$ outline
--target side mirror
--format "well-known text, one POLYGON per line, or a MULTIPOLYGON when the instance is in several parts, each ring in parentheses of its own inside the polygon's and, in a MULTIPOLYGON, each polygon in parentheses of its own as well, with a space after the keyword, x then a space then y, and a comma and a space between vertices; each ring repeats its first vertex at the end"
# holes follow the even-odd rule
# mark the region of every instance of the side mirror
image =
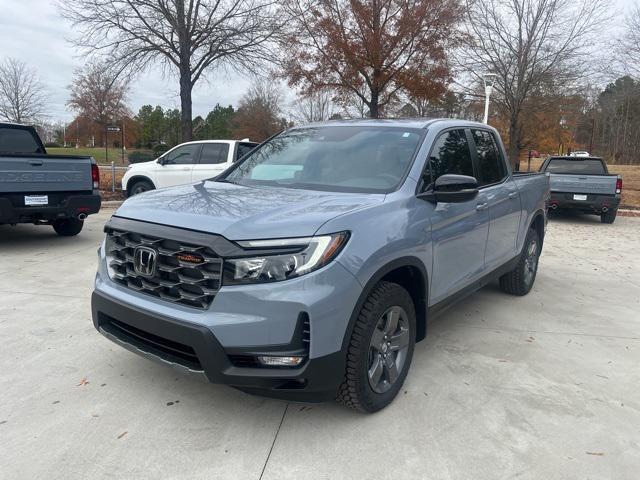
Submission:
POLYGON ((162 166, 166 165, 165 164, 165 161, 164 156, 165 155, 161 156, 157 159, 157 163, 162 166))
POLYGON ((450 174, 446 174, 441 176, 437 179, 433 188, 418 195, 419 198, 435 203, 461 203, 471 200, 477 196, 478 192, 478 181, 473 177, 464 175, 450 174))

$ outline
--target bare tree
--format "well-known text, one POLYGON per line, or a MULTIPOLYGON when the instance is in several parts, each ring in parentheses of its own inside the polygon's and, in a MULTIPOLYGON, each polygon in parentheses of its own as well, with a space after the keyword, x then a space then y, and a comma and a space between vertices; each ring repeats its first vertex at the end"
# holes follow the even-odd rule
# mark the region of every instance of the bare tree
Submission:
POLYGON ((102 127, 100 133, 104 133, 106 142, 106 126, 110 123, 131 115, 125 103, 129 86, 127 81, 118 79, 117 72, 112 71, 105 63, 92 63, 87 67, 75 70, 73 82, 69 87, 71 92, 67 105, 80 116, 102 127))
POLYGON ((300 124, 304 124, 329 120, 334 113, 333 96, 331 92, 325 90, 299 96, 297 100, 294 102, 292 116, 296 123, 300 124))
POLYGON ((509 155, 513 164, 518 166, 520 153, 525 144, 525 133, 523 127, 523 118, 545 106, 531 99, 545 97, 544 90, 557 92, 578 83, 590 62, 588 57, 604 23, 608 21, 609 0, 467 0, 467 24, 472 43, 465 51, 462 58, 467 71, 477 82, 485 72, 497 73, 495 103, 506 118, 509 143, 509 155))
POLYGON ((236 72, 253 71, 270 56, 271 41, 279 30, 279 17, 275 13, 276 0, 59 0, 63 16, 80 29, 73 43, 88 53, 107 55, 115 67, 127 71, 140 71, 151 65, 159 62, 178 75, 180 87, 182 141, 192 140, 192 89, 208 69, 219 67, 227 67, 236 72))
POLYGON ((0 116, 11 122, 20 123, 36 123, 45 112, 47 99, 44 85, 39 79, 36 71, 20 60, 13 58, 6 58, 0 65, 0 116))
POLYGON ((636 3, 626 18, 626 25, 625 33, 622 40, 622 56, 626 69, 637 76, 640 76, 640 3, 636 3))

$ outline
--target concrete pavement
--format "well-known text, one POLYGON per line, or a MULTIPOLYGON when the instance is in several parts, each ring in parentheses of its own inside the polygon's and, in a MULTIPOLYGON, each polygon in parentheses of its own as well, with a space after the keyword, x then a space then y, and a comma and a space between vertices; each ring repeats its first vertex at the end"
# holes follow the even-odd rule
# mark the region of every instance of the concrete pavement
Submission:
POLYGON ((601 225, 597 217, 560 217, 551 221, 534 291, 524 298, 509 297, 490 285, 445 313, 430 325, 429 337, 418 345, 404 390, 392 405, 376 415, 360 415, 333 403, 309 406, 249 396, 227 387, 200 383, 134 355, 108 342, 92 328, 89 303, 102 226, 112 211, 90 217, 83 232, 76 238, 58 238, 50 227, 0 226, 0 479, 82 479, 86 478, 363 479, 638 479, 640 465, 640 219, 619 217, 613 225, 601 225))

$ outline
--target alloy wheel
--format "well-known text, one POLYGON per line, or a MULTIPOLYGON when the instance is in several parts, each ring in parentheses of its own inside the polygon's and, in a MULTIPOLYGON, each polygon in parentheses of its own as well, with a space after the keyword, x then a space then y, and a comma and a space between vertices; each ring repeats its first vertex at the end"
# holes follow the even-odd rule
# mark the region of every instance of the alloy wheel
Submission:
POLYGON ((368 377, 370 386, 375 393, 384 393, 390 389, 397 380, 403 368, 407 355, 410 339, 409 323, 406 311, 399 306, 392 306, 383 313, 375 326, 370 342, 369 350, 368 377))
POLYGON ((538 257, 538 248, 536 240, 530 242, 529 246, 528 246, 524 264, 524 279, 526 284, 529 285, 531 284, 535 275, 537 269, 538 257))

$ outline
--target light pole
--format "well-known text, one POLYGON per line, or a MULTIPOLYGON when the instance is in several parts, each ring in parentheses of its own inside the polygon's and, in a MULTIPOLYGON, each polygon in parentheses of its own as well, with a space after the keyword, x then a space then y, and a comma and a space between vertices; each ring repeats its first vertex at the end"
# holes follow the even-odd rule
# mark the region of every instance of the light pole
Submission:
POLYGON ((486 73, 483 75, 483 79, 485 91, 485 104, 483 122, 484 124, 488 124, 489 105, 489 101, 493 88, 494 80, 497 75, 493 73, 486 73))

